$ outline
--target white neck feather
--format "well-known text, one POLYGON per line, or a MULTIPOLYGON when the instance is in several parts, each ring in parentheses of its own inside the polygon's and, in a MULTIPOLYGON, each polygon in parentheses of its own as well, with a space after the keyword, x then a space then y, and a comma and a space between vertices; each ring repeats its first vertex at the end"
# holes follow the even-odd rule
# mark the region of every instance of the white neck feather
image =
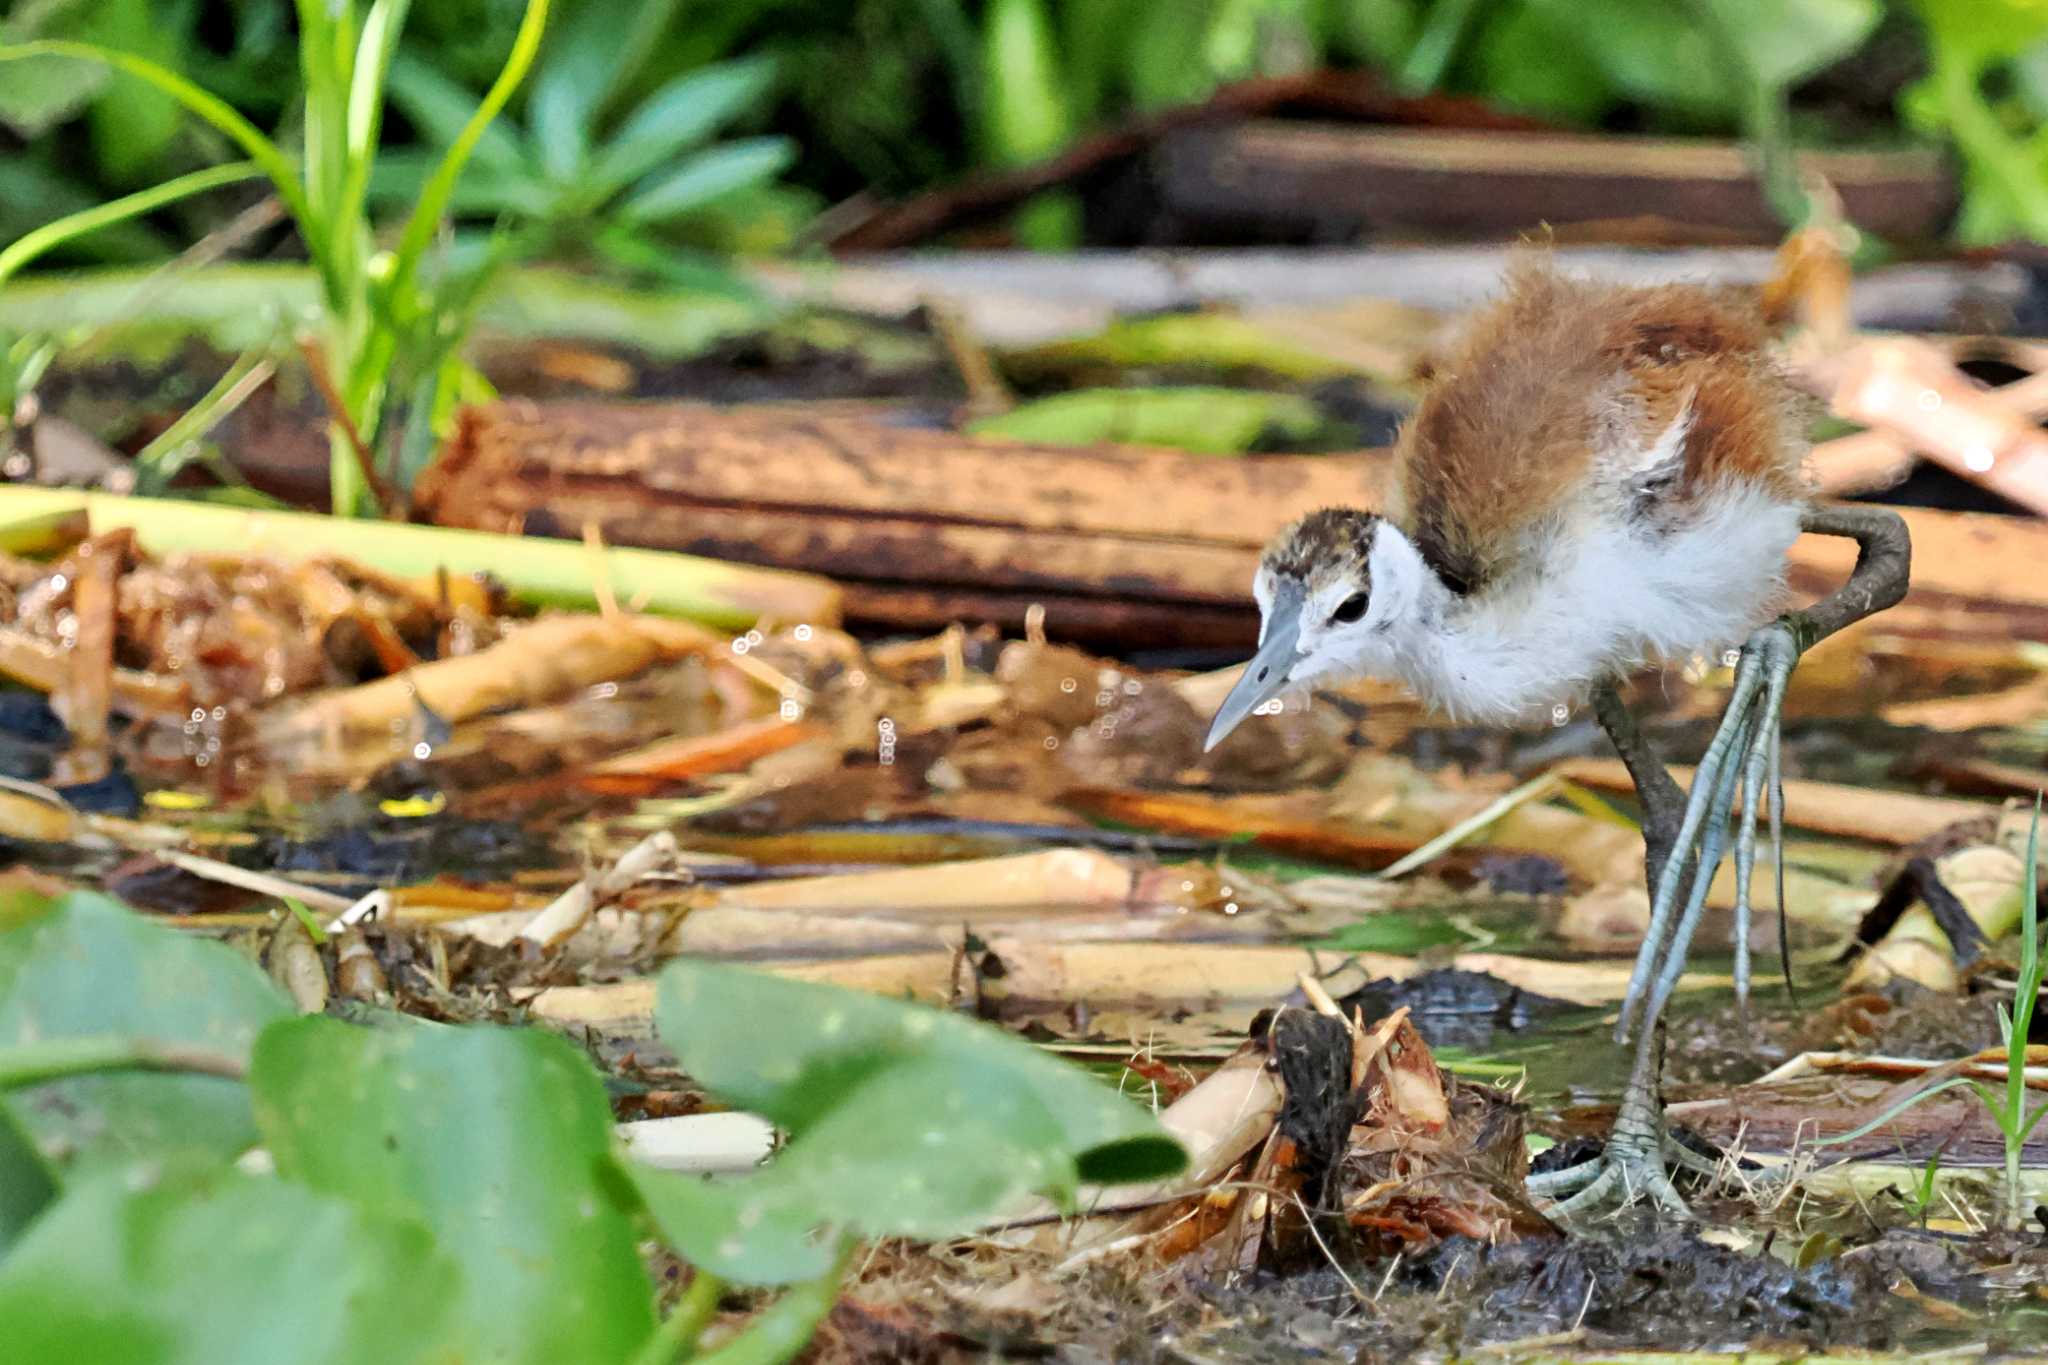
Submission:
POLYGON ((1577 704, 1591 685, 1652 658, 1677 659, 1735 644, 1772 611, 1782 580, 1785 552, 1799 533, 1800 506, 1737 486, 1710 496, 1683 527, 1656 534, 1596 517, 1549 529, 1541 538, 1536 565, 1465 598, 1451 593, 1398 528, 1382 523, 1371 551, 1371 630, 1350 662, 1357 672, 1404 681, 1427 703, 1456 719, 1501 724, 1545 719, 1556 704, 1577 704))

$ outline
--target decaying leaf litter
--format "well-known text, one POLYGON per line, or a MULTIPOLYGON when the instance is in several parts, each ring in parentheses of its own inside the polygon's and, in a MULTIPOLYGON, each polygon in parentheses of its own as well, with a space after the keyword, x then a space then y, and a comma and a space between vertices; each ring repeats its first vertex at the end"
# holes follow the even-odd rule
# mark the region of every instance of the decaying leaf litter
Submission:
MULTIPOLYGON (((876 1357, 1102 1340, 1121 1357, 1261 1359, 1282 1351, 1521 1343, 1559 1349, 1783 1339, 1813 1345, 1916 1347, 2031 1330, 2048 1266, 2036 1234, 1998 1231, 2000 1138, 1968 1089, 1888 1114, 1911 1091, 1954 1076, 2006 1074, 1992 1001, 2011 997, 2026 827, 2019 798, 2042 785, 2036 595, 2025 576, 1943 548, 2041 545, 2031 520, 1924 513, 1938 547, 1909 602, 1816 654, 1793 681, 1785 912, 1798 998, 1767 988, 1751 1020, 1730 1018, 1718 962, 1699 960, 1668 1053, 1672 1113, 1718 1156, 1706 1229, 1565 1242, 1519 1189, 1531 1147, 1597 1139, 1620 1067, 1604 1035, 1644 913, 1641 840, 1614 794, 1627 786, 1588 718, 1509 737, 1442 726, 1393 689, 1358 686, 1289 707, 1203 756, 1201 733, 1232 675, 1131 661, 1059 641, 1056 609, 1016 632, 848 633, 841 594, 823 579, 731 571, 739 624, 696 626, 623 593, 601 534, 573 548, 594 611, 529 613, 516 588, 459 572, 407 573, 339 545, 311 558, 221 553, 250 534, 167 550, 148 528, 53 522, 37 557, 8 557, 0 664, 48 700, 16 694, 4 719, 13 781, 0 804, 26 880, 98 885, 182 930, 225 938, 259 961, 303 1011, 388 1003, 433 1019, 531 1020, 568 1035, 602 1061, 628 1148, 679 1169, 744 1169, 773 1136, 760 1122, 714 1112, 654 1033, 656 966, 680 954, 942 1005, 996 1020, 1153 1098, 1195 1161, 1171 1186, 1105 1191, 1080 1222, 1025 1205, 964 1245, 880 1245, 829 1325, 825 1350, 876 1357)), ((1969 474, 1974 446, 2034 443, 2029 394, 1975 388, 1952 364, 1984 349, 1857 335, 1839 323, 1825 281, 1808 283, 1802 373, 1867 429, 1816 451, 1823 483, 1865 489, 1916 450, 1969 474), (1940 392, 1953 425, 1895 401, 1901 383, 1940 392)), ((1710 662, 1636 680, 1669 749, 1697 751, 1727 680, 1710 662)), ((1725 942, 1732 874, 1709 897, 1725 942)))

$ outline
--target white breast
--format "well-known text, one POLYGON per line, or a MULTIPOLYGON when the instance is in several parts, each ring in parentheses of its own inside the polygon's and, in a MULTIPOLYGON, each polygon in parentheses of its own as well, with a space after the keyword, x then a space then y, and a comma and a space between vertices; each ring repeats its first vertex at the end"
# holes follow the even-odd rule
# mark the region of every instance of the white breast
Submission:
POLYGON ((1742 486, 1702 499, 1683 526, 1655 531, 1614 513, 1588 510, 1547 536, 1540 569, 1469 599, 1455 600, 1391 652, 1392 669, 1424 699, 1457 719, 1502 725, 1547 718, 1555 706, 1579 704, 1593 684, 1653 660, 1674 661, 1735 646, 1776 611, 1783 591, 1786 552, 1799 534, 1801 506, 1742 486))

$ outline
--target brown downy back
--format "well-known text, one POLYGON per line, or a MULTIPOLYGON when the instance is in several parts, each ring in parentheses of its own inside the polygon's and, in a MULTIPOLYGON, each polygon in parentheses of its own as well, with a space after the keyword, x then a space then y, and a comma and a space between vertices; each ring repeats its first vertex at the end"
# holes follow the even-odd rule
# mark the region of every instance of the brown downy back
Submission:
POLYGON ((1538 533, 1606 484, 1620 497, 1625 482, 1643 472, 1641 458, 1684 412, 1690 419, 1670 477, 1657 483, 1655 515, 1679 518, 1702 494, 1731 482, 1752 483, 1787 499, 1803 496, 1797 398, 1769 356, 1770 334, 1754 292, 1679 284, 1637 287, 1589 283, 1560 276, 1543 254, 1531 251, 1513 263, 1502 298, 1476 315, 1400 437, 1394 516, 1438 574, 1458 592, 1476 591, 1510 573, 1535 547, 1538 533))

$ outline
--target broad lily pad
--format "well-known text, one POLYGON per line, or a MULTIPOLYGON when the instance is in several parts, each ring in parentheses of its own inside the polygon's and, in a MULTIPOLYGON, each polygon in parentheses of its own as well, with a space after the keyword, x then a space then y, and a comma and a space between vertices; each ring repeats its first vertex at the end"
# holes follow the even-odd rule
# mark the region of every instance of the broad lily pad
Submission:
MULTIPOLYGON (((22 921, 18 907, 8 915, 12 927, 0 933, 0 1049, 63 1038, 137 1038, 182 1044, 238 1060, 247 1058, 259 1030, 290 1013, 290 1006, 255 966, 227 947, 155 925, 103 896, 80 892, 63 897, 22 921)), ((212 1077, 117 1071, 34 1086, 12 1093, 3 1101, 46 1157, 66 1176, 143 1157, 166 1159, 188 1152, 228 1157, 254 1144, 256 1135, 245 1088, 233 1080, 212 1077)))
POLYGON ((451 1027, 406 1020, 371 1029, 311 1016, 274 1025, 257 1044, 251 1079, 258 1122, 281 1175, 350 1199, 383 1216, 418 1219, 432 1227, 461 1267, 455 1318, 478 1361, 628 1360, 653 1330, 652 1292, 638 1257, 627 1192, 610 1157, 611 1123, 600 1082, 586 1060, 566 1041, 530 1030, 451 1027))
POLYGON ((661 1031, 691 1074, 720 1098, 763 1115, 793 1133, 788 1147, 757 1174, 713 1184, 634 1167, 633 1176, 664 1230, 689 1258, 728 1278, 755 1283, 787 1283, 813 1277, 829 1264, 836 1235, 945 1237, 969 1231, 1028 1192, 1066 1198, 1082 1179, 1106 1182, 1157 1179, 1180 1170, 1186 1155, 1146 1111, 1089 1075, 993 1027, 925 1008, 832 987, 792 982, 737 968, 685 961, 664 971, 658 1017, 661 1031))
POLYGON ((107 1172, 74 1185, 0 1263, 0 1355, 11 1361, 121 1362, 125 1365, 356 1365, 455 1360, 445 1328, 457 1271, 422 1225, 373 1217, 343 1201, 281 1181, 242 1176, 227 1167, 139 1168, 107 1172))

